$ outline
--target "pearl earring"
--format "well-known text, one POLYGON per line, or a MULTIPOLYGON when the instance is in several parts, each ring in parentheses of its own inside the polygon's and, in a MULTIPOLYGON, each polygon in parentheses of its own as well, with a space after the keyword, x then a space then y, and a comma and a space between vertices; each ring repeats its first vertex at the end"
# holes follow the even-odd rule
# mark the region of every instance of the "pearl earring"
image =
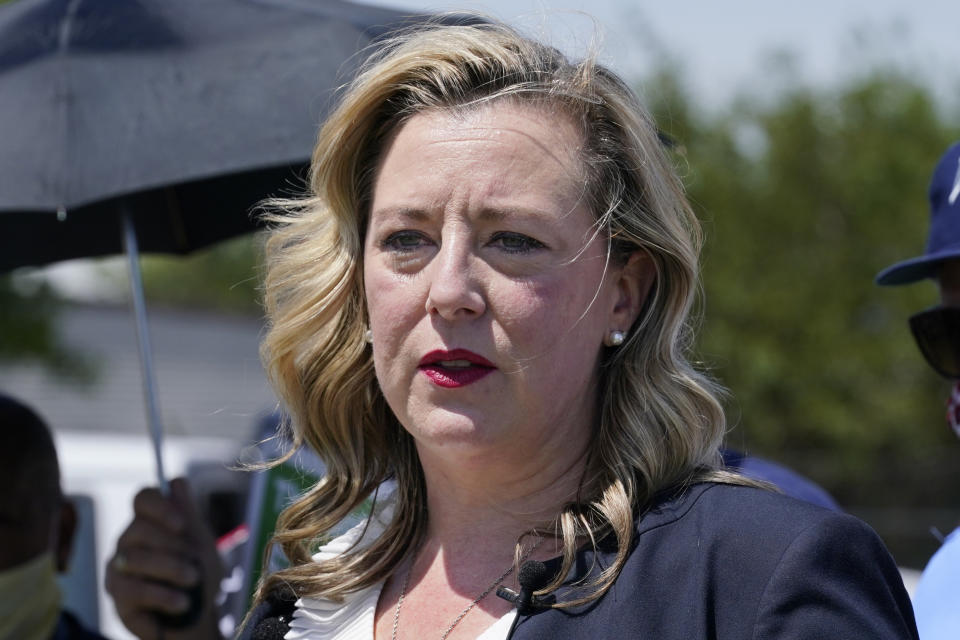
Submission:
POLYGON ((364 333, 364 337, 365 341, 369 344, 373 344, 373 337, 372 330, 368 328, 369 329, 366 329, 364 333))
POLYGON ((625 332, 618 330, 611 330, 607 336, 606 345, 612 347, 616 347, 622 345, 625 339, 625 332))

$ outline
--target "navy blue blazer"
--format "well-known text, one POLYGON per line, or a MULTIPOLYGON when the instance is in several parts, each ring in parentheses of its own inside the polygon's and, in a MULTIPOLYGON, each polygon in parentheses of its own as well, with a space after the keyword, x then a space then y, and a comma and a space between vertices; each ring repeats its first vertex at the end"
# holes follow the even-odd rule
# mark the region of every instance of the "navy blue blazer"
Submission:
MULTIPOLYGON (((635 542, 625 566, 608 593, 588 605, 569 609, 545 609, 531 615, 520 615, 510 637, 514 640, 610 639, 677 640, 918 640, 913 611, 898 570, 880 539, 866 524, 852 516, 825 509, 777 493, 743 486, 701 483, 662 500, 638 520, 635 542)), ((242 638, 282 638, 294 601, 282 596, 262 604, 255 610, 242 638)), ((574 583, 586 576, 594 576, 612 563, 616 551, 601 543, 597 551, 580 550, 573 575, 556 595, 560 602, 576 594, 574 583)), ((546 564, 555 571, 559 569, 558 559, 546 564)))
MULTIPOLYGON (((772 492, 747 487, 707 483, 695 485, 659 504, 639 520, 633 549, 622 572, 608 593, 592 604, 572 610, 548 609, 531 616, 521 617, 511 638, 517 640, 577 638, 581 639, 722 640, 877 640, 918 638, 912 608, 895 563, 876 534, 861 520, 772 492)), ((615 551, 601 548, 597 554, 583 550, 578 556, 577 580, 589 572, 593 575, 611 564, 615 551)))

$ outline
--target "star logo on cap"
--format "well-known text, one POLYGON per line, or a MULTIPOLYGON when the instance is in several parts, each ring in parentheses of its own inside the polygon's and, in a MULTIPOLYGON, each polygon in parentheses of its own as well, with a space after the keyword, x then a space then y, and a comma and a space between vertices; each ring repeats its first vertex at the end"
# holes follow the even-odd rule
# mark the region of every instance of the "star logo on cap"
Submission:
POLYGON ((955 203, 960 195, 960 158, 958 158, 958 167, 957 172, 955 176, 953 186, 948 198, 948 201, 951 206, 955 203))

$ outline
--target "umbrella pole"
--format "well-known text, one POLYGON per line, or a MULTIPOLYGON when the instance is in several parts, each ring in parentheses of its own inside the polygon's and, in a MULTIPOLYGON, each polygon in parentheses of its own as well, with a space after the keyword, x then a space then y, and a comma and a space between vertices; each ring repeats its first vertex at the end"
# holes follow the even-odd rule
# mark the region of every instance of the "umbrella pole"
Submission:
POLYGON ((163 466, 162 451, 163 431, 158 408, 156 384, 141 272, 139 261, 139 250, 131 214, 124 203, 122 207, 123 235, 123 242, 127 259, 128 272, 139 350, 144 394, 148 427, 152 440, 155 458, 158 485, 165 496, 169 494, 169 488, 163 466))

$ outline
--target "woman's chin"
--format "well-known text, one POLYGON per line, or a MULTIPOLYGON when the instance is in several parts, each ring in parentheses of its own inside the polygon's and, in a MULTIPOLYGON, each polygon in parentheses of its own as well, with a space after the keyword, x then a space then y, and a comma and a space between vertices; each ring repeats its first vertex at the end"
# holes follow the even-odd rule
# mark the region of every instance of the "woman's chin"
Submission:
POLYGON ((474 455, 507 444, 502 422, 499 426, 495 420, 481 419, 460 413, 445 411, 434 411, 428 420, 418 421, 414 429, 408 429, 417 443, 419 449, 440 452, 448 456, 460 453, 466 456, 474 455))
POLYGON ((462 446, 479 446, 491 444, 496 439, 493 433, 481 425, 465 420, 461 422, 448 422, 436 426, 429 424, 420 426, 413 435, 416 441, 428 445, 447 446, 451 447, 462 446))

